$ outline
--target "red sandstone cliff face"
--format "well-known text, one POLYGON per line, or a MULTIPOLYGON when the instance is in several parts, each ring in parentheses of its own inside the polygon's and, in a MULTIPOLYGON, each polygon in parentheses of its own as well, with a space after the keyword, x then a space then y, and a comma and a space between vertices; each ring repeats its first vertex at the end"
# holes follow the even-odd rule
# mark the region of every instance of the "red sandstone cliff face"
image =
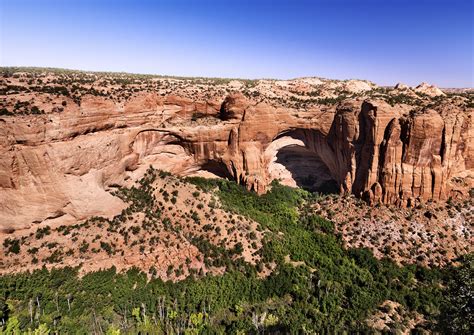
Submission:
MULTIPOLYGON (((306 159, 316 156, 320 167, 306 172, 320 179, 332 180, 341 192, 350 192, 374 202, 394 203, 402 206, 413 205, 416 201, 445 200, 450 196, 460 196, 473 185, 473 167, 472 161, 473 149, 472 125, 473 109, 467 112, 450 106, 439 106, 438 110, 428 109, 422 112, 406 114, 382 101, 354 101, 344 101, 332 111, 327 111, 321 121, 322 111, 313 111, 311 120, 304 120, 302 115, 292 118, 286 118, 277 111, 269 111, 263 106, 251 111, 251 118, 243 117, 238 129, 229 141, 231 150, 223 161, 231 170, 233 177, 259 192, 263 192, 274 177, 269 173, 272 164, 283 164, 273 159, 282 148, 302 147, 306 150, 295 149, 295 155, 301 155, 306 159), (465 185, 457 185, 452 181, 457 179, 463 181, 465 185), (283 138, 287 139, 276 146, 273 145, 283 138)), ((300 171, 296 168, 291 173, 296 179, 300 171)))
POLYGON ((409 206, 418 201, 435 200, 445 200, 450 196, 456 196, 463 193, 462 187, 452 182, 457 177, 472 186, 472 159, 473 149, 472 126, 473 110, 467 112, 448 106, 438 106, 437 110, 431 109, 406 115, 384 103, 373 101, 364 101, 359 111, 353 104, 351 111, 338 113, 335 118, 342 117, 341 127, 335 131, 333 141, 342 145, 345 156, 342 164, 349 166, 346 181, 342 183, 345 189, 370 200, 409 206), (345 133, 351 134, 350 137, 340 137, 345 133))
POLYGON ((108 192, 115 187, 129 185, 142 176, 149 165, 181 175, 219 176, 232 179, 259 193, 265 192, 274 178, 292 186, 299 186, 318 191, 351 192, 370 201, 410 206, 420 201, 444 200, 451 196, 466 196, 466 192, 474 186, 474 143, 473 110, 445 102, 415 112, 407 105, 390 105, 382 99, 366 97, 352 98, 333 105, 314 105, 301 109, 270 103, 262 99, 246 97, 238 92, 194 100, 180 95, 163 95, 152 92, 139 92, 122 103, 91 95, 83 95, 80 106, 70 102, 63 112, 38 115, 0 117, 0 229, 5 232, 26 228, 36 224, 73 223, 95 215, 111 217, 126 206, 108 192))

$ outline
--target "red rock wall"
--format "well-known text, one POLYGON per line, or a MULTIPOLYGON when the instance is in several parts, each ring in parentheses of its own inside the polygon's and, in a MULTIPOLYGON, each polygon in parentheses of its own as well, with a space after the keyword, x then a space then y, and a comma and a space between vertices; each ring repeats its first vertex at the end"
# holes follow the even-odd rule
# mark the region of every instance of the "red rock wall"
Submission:
MULTIPOLYGON (((273 175, 270 171, 273 167, 286 168, 274 159, 283 145, 302 145, 325 165, 342 192, 350 192, 374 202, 392 203, 404 206, 431 199, 443 200, 451 196, 464 196, 473 185, 474 167, 474 143, 473 110, 462 110, 450 105, 439 106, 422 112, 410 113, 379 100, 368 101, 350 100, 333 107, 320 107, 303 112, 250 101, 240 94, 231 95, 222 103, 199 101, 195 102, 174 96, 163 97, 150 93, 144 93, 130 100, 122 106, 100 97, 83 98, 82 105, 54 114, 0 118, 0 228, 4 231, 25 228, 41 222, 75 222, 93 215, 114 215, 125 205, 107 192, 112 187, 131 184, 140 177, 149 165, 183 175, 198 173, 209 165, 225 171, 237 181, 260 193, 266 192, 273 175), (193 113, 199 113, 201 117, 193 121, 193 113)), ((291 173, 287 171, 283 174, 291 179, 291 173)))

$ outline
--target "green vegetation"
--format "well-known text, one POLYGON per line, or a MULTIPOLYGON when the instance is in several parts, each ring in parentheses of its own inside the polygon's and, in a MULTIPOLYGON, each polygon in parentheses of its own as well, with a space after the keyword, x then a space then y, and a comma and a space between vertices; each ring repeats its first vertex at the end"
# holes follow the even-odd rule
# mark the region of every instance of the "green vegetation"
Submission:
POLYGON ((9 109, 6 108, 1 108, 0 111, 0 116, 10 116, 14 115, 14 114, 7 110, 9 109))
MULTIPOLYGON (((423 327, 430 329, 443 325, 454 319, 457 333, 468 333, 472 328, 467 322, 472 322, 472 311, 468 309, 456 310, 457 304, 462 303, 472 307, 472 293, 470 298, 459 294, 472 289, 472 257, 449 278, 442 270, 424 268, 414 265, 400 267, 388 260, 377 260, 367 249, 344 250, 340 237, 335 235, 333 224, 311 212, 309 204, 319 198, 302 190, 289 188, 273 182, 271 192, 259 196, 230 181, 186 178, 200 189, 196 197, 202 193, 213 192, 220 200, 222 206, 239 216, 251 218, 258 222, 265 235, 262 248, 258 252, 261 260, 255 265, 251 265, 236 257, 242 252, 242 244, 238 243, 230 250, 212 244, 202 237, 190 236, 189 240, 203 253, 205 260, 215 266, 226 266, 226 273, 216 276, 193 273, 186 279, 177 283, 167 282, 134 269, 118 274, 114 268, 78 277, 78 269, 67 268, 48 271, 44 269, 28 274, 19 274, 0 277, 0 319, 6 320, 2 330, 7 334, 16 334, 15 330, 39 329, 62 333, 152 334, 277 333, 315 333, 368 332, 365 319, 385 301, 390 300, 400 303, 407 311, 422 313, 428 322, 423 327), (446 282, 448 295, 443 299, 446 282)), ((152 201, 151 182, 162 174, 150 169, 138 187, 120 190, 121 197, 132 203, 133 210, 148 211, 152 201)), ((113 245, 101 242, 101 248, 113 254, 113 245)), ((182 268, 170 266, 167 272, 181 274, 182 268)), ((95 222, 107 221, 94 217, 95 222)), ((88 245, 84 242, 81 248, 87 249, 88 245)))
POLYGON ((388 103, 392 106, 393 106, 397 104, 407 104, 411 105, 420 106, 422 105, 422 101, 420 99, 401 93, 402 94, 394 95, 387 95, 384 97, 387 102, 388 103))
POLYGON ((8 255, 10 253, 19 254, 21 248, 21 244, 20 240, 16 239, 5 238, 3 245, 7 250, 6 254, 8 255))
MULTIPOLYGON (((51 232, 51 228, 48 226, 46 226, 42 228, 38 228, 38 229, 35 234, 35 238, 37 239, 41 239, 45 236, 50 234, 51 232)), ((66 228, 64 225, 63 227, 66 229, 66 228)))
POLYGON ((460 334, 474 334, 474 254, 469 254, 462 258, 461 266, 452 268, 451 271, 446 271, 449 275, 448 288, 444 297, 444 301, 442 305, 442 310, 441 319, 439 327, 443 333, 460 334))

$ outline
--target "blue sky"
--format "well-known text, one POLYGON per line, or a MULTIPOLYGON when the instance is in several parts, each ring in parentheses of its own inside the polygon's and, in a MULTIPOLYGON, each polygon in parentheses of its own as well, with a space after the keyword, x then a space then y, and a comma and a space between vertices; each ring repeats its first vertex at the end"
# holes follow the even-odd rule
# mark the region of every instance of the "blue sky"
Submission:
POLYGON ((412 85, 425 81, 444 87, 473 87, 473 43, 473 0, 346 0, 306 1, 252 0, 239 1, 181 0, 146 1, 134 0, 0 0, 0 64, 4 66, 45 66, 87 70, 116 71, 193 76, 256 78, 291 78, 303 76, 318 76, 337 79, 368 79, 383 85, 392 85, 399 81, 412 85))

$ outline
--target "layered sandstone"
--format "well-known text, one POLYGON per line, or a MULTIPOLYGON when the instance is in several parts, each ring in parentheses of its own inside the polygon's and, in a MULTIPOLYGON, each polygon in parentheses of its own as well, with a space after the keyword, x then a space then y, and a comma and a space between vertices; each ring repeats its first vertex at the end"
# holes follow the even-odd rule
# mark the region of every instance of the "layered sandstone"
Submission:
POLYGON ((282 82, 259 81, 250 86, 236 80, 216 86, 194 83, 186 84, 176 79, 168 79, 166 88, 137 89, 123 99, 87 93, 81 94, 80 101, 51 93, 24 91, 13 98, 7 93, 5 101, 42 101, 41 107, 46 113, 35 115, 8 115, 0 117, 0 228, 5 232, 26 228, 36 224, 72 223, 94 216, 114 216, 126 206, 109 192, 118 186, 131 186, 150 166, 181 175, 197 175, 221 177, 232 179, 259 193, 265 192, 274 178, 292 186, 300 186, 316 191, 350 192, 369 201, 411 206, 420 201, 444 200, 451 196, 462 197, 474 186, 474 144, 473 109, 446 100, 435 104, 429 102, 417 109, 407 104, 390 105, 383 97, 370 93, 374 83, 311 81, 307 79, 282 82), (325 87, 322 97, 335 95, 328 87, 335 86, 359 92, 331 104, 311 100, 309 93, 325 87), (64 108, 59 112, 51 107, 62 100, 64 108))

